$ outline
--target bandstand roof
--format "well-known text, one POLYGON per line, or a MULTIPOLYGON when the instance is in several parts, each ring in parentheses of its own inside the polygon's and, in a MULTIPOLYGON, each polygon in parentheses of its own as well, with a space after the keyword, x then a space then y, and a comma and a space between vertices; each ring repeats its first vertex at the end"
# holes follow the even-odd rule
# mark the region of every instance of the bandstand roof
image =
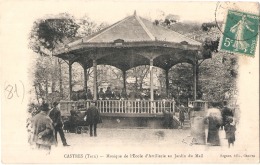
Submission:
POLYGON ((126 17, 126 18, 94 34, 74 41, 54 51, 54 55, 65 60, 79 63, 87 68, 92 67, 92 61, 97 59, 97 64, 111 65, 123 70, 127 70, 140 65, 149 65, 151 59, 153 59, 154 66, 156 66, 165 69, 169 69, 175 64, 183 62, 193 63, 195 58, 204 58, 200 53, 202 44, 181 34, 156 24, 150 21, 140 17, 135 12, 134 15, 126 17))

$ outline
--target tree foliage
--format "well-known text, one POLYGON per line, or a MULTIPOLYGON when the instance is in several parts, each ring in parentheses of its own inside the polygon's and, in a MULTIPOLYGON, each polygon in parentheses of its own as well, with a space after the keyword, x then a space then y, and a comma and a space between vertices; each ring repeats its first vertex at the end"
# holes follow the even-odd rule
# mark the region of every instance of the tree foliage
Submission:
MULTIPOLYGON (((79 29, 84 29, 82 24, 77 24, 77 20, 72 16, 68 14, 64 13, 55 16, 43 18, 36 20, 33 25, 29 38, 29 46, 32 50, 38 54, 44 56, 38 56, 37 63, 35 70, 34 77, 35 78, 34 82, 35 90, 37 97, 46 99, 48 102, 52 96, 59 92, 61 97, 65 94, 66 98, 66 92, 64 93, 63 87, 67 88, 67 76, 66 69, 68 68, 63 69, 66 62, 62 61, 55 57, 52 57, 52 51, 56 48, 64 45, 73 40, 81 34, 79 29), (57 88, 58 86, 57 82, 59 82, 59 89, 57 88)), ((83 34, 88 35, 92 27, 89 27, 88 31, 83 34)), ((80 20, 85 23, 94 24, 88 20, 84 21, 80 20)), ((73 79, 73 84, 78 84, 77 80, 73 79)), ((73 73, 77 75, 77 71, 73 73)))
POLYGON ((74 38, 77 33, 77 31, 79 27, 75 22, 74 18, 71 16, 67 14, 61 14, 52 18, 40 19, 35 21, 30 35, 30 41, 29 45, 31 49, 40 54, 46 54, 46 51, 53 51, 58 45, 63 44, 65 39, 68 38, 74 38))
POLYGON ((145 65, 141 66, 139 66, 131 69, 127 72, 127 76, 129 77, 133 77, 135 80, 134 85, 134 89, 136 93, 137 91, 140 90, 142 91, 143 87, 144 79, 147 75, 149 72, 149 66, 145 65))
MULTIPOLYGON (((209 101, 221 101, 228 98, 225 97, 228 92, 230 96, 231 94, 236 92, 236 79, 238 74, 238 70, 237 57, 233 55, 225 53, 218 52, 218 46, 221 33, 216 27, 216 24, 212 23, 204 23, 201 25, 197 23, 178 22, 174 24, 171 24, 168 28, 178 32, 202 43, 204 51, 208 51, 212 54, 210 58, 211 59, 201 60, 198 61, 198 73, 197 98, 209 101)), ((192 65, 188 64, 178 64, 170 69, 169 74, 171 92, 175 98, 182 104, 186 104, 187 98, 193 99, 193 76, 192 65)))
POLYGON ((221 101, 227 99, 224 94, 228 93, 230 94, 237 90, 236 87, 237 69, 238 71, 237 57, 233 55, 229 54, 222 53, 218 53, 214 56, 213 56, 211 60, 207 60, 201 64, 200 69, 199 79, 200 89, 204 95, 204 99, 211 101, 221 101))

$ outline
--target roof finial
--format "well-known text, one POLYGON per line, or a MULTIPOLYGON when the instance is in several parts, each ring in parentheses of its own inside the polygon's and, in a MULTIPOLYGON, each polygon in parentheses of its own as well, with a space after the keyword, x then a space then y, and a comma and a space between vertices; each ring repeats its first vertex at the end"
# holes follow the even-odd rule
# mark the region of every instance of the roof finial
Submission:
POLYGON ((136 17, 136 11, 135 9, 134 14, 136 17))

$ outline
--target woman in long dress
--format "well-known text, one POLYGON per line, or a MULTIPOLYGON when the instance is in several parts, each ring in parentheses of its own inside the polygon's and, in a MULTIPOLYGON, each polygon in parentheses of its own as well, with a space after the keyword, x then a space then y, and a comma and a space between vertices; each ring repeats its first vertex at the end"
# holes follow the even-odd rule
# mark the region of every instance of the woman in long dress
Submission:
POLYGON ((219 109, 213 108, 211 109, 209 109, 208 112, 207 121, 208 119, 208 132, 207 143, 208 143, 213 146, 220 146, 219 129, 221 125, 221 114, 219 109))
POLYGON ((249 24, 253 24, 251 22, 246 20, 246 15, 243 15, 241 20, 236 24, 232 27, 230 29, 231 32, 234 33, 235 33, 235 41, 233 45, 233 46, 235 49, 236 50, 245 50, 246 53, 248 47, 250 46, 244 38, 244 34, 245 30, 251 30, 249 31, 253 32, 255 31, 248 26, 249 24))

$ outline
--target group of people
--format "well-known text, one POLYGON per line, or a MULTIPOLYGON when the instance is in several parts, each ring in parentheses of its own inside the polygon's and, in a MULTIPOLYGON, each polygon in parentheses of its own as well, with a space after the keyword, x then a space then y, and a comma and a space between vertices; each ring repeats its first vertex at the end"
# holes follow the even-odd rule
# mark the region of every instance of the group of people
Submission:
POLYGON ((226 136, 225 138, 228 140, 228 146, 229 148, 231 144, 234 145, 235 139, 235 135, 236 127, 233 121, 234 121, 234 115, 231 109, 227 106, 227 102, 224 102, 224 106, 222 110, 216 109, 215 108, 209 109, 209 112, 207 118, 206 117, 208 124, 208 133, 207 142, 212 145, 214 146, 218 146, 220 145, 219 130, 224 128, 226 136))
MULTIPOLYGON (((64 147, 70 146, 69 144, 68 146, 63 129, 63 123, 60 110, 58 108, 58 102, 54 102, 53 104, 53 108, 51 110, 48 103, 44 103, 39 107, 40 111, 29 119, 30 122, 27 126, 29 130, 29 142, 31 145, 35 145, 37 149, 43 150, 47 151, 47 154, 49 154, 51 150, 51 146, 54 145, 58 146, 57 145, 57 134, 59 133, 64 147)), ((100 123, 101 118, 98 110, 96 106, 95 105, 96 101, 92 101, 90 106, 85 113, 86 117, 86 121, 90 127, 90 136, 97 136, 97 124, 100 123)))
POLYGON ((96 106, 96 101, 90 101, 91 104, 87 111, 84 113, 81 112, 76 110, 72 110, 70 111, 70 115, 67 121, 64 122, 64 127, 63 129, 71 133, 74 133, 81 134, 83 130, 84 131, 85 126, 90 126, 90 136, 97 136, 96 130, 97 126, 98 123, 102 123, 102 120, 99 112, 96 106), (94 135, 93 133, 94 130, 94 135))
POLYGON ((33 116, 29 119, 30 121, 28 125, 29 133, 29 143, 33 145, 36 145, 36 148, 42 150, 46 150, 48 154, 49 153, 52 145, 57 145, 57 135, 59 132, 63 145, 64 146, 69 146, 66 141, 66 140, 62 127, 63 125, 60 112, 58 109, 58 103, 56 102, 53 103, 53 108, 51 109, 49 108, 49 104, 44 102, 43 102, 39 109, 38 113, 33 116))
POLYGON ((107 87, 106 91, 104 93, 103 88, 100 88, 99 92, 98 93, 98 99, 101 100, 113 100, 126 99, 127 97, 126 91, 123 88, 121 92, 117 91, 119 90, 112 91, 111 87, 107 87))
MULTIPOLYGON (((132 91, 128 93, 127 93, 125 89, 122 89, 120 90, 117 88, 112 89, 109 85, 106 89, 105 91, 104 88, 100 88, 97 94, 97 99, 100 100, 128 100, 126 99, 135 100, 149 100, 150 98, 150 92, 144 91, 143 92, 137 91, 132 91)), ((74 101, 83 100, 93 100, 94 98, 94 97, 90 89, 88 87, 87 91, 83 90, 82 90, 75 92, 75 90, 72 94, 72 98, 70 98, 74 101)), ((154 100, 166 99, 169 98, 165 95, 167 94, 159 94, 155 89, 154 91, 154 100)))
POLYGON ((179 117, 180 127, 183 128, 184 122, 186 117, 185 113, 188 113, 187 118, 188 116, 191 120, 191 137, 192 135, 194 141, 192 143, 200 144, 204 144, 207 142, 209 145, 214 146, 220 146, 220 142, 219 131, 220 129, 225 130, 225 137, 228 141, 228 147, 230 147, 230 145, 234 145, 236 128, 234 120, 234 114, 231 108, 229 108, 226 101, 224 101, 224 106, 221 108, 216 105, 213 103, 211 108, 207 109, 207 115, 205 115, 205 111, 203 110, 199 107, 194 107, 190 110, 189 111, 185 111, 184 107, 181 106, 179 109, 179 117), (206 138, 205 129, 205 124, 209 125, 208 126, 208 130, 207 139, 206 138))

